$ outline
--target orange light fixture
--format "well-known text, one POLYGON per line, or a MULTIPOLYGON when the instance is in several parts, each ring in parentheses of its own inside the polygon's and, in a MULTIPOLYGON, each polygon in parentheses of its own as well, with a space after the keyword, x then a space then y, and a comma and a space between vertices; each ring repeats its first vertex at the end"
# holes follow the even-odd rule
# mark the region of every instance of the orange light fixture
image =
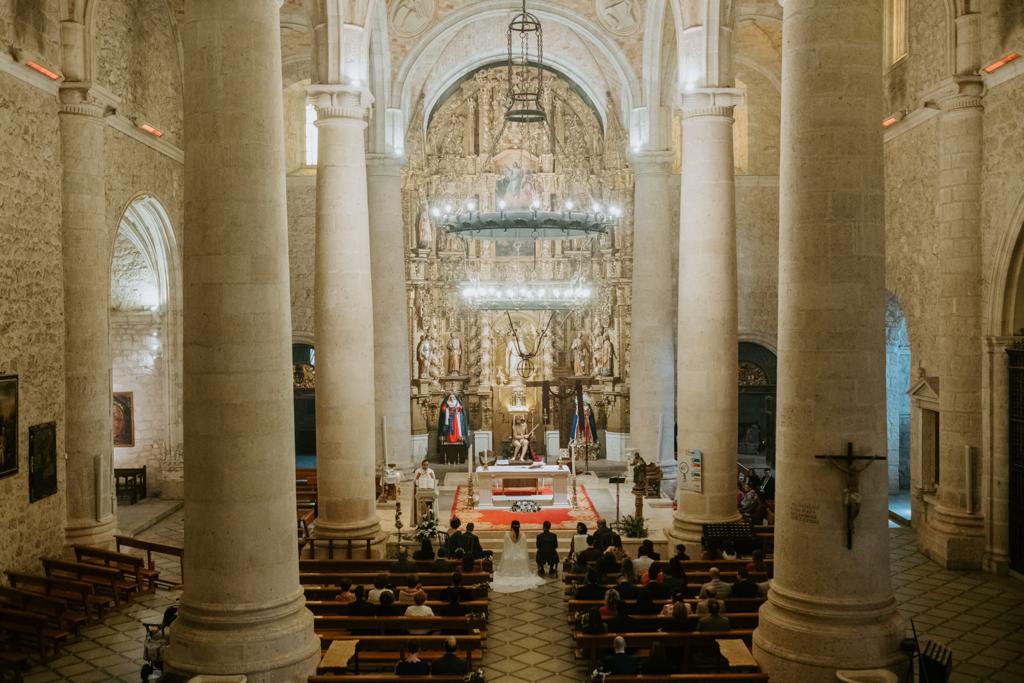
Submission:
POLYGON ((140 127, 144 132, 148 133, 153 136, 159 138, 165 134, 160 130, 147 123, 143 123, 140 127))
POLYGON ((1016 52, 1012 52, 1002 58, 983 67, 983 71, 988 74, 991 74, 1010 63, 1020 58, 1020 54, 1016 52))
POLYGON ((55 81, 60 79, 60 75, 57 73, 33 61, 26 61, 25 65, 50 79, 55 81))
POLYGON ((899 121, 899 118, 895 115, 891 115, 882 120, 882 127, 888 128, 890 127, 899 121))

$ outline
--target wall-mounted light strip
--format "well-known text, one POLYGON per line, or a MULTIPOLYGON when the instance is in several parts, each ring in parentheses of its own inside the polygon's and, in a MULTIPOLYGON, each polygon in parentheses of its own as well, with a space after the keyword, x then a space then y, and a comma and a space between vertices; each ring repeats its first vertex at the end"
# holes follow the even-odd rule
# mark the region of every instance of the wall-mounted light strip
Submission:
POLYGON ((33 61, 24 62, 25 66, 34 70, 50 79, 55 81, 61 78, 59 74, 33 61))
POLYGON ((884 128, 888 128, 895 124, 899 121, 899 117, 896 115, 890 115, 882 120, 882 125, 884 128))
POLYGON ((1016 52, 1013 52, 996 61, 989 64, 982 69, 986 74, 991 74, 1012 62, 1020 58, 1020 54, 1016 52))
POLYGON ((138 127, 145 132, 155 137, 160 138, 165 134, 160 130, 147 123, 143 123, 138 127))

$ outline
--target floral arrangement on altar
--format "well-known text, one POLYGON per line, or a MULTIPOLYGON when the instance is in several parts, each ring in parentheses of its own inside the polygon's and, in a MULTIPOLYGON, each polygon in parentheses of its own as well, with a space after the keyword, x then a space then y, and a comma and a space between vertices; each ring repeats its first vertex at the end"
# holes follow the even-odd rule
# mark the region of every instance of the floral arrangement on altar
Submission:
POLYGON ((542 508, 538 504, 533 501, 525 500, 520 500, 515 502, 514 502, 510 509, 512 512, 529 513, 533 513, 540 512, 542 508))
POLYGON ((425 540, 433 539, 436 535, 438 531, 438 526, 436 520, 433 515, 427 515, 417 525, 415 533, 415 538, 421 542, 425 540))

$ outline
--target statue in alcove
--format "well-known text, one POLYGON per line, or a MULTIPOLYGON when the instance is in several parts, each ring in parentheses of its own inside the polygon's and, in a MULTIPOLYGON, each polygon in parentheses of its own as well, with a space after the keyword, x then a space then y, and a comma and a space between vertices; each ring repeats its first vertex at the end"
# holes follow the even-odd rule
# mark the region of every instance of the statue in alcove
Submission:
POLYGON ((419 216, 417 228, 417 240, 418 248, 423 249, 430 249, 433 239, 433 228, 429 212, 428 207, 424 204, 419 216))
POLYGON ((609 330, 602 325, 594 338, 593 358, 594 356, 594 375, 604 377, 612 377, 614 366, 614 347, 609 330))
POLYGON ((433 356, 432 343, 429 337, 424 333, 420 333, 416 352, 418 364, 418 378, 422 380, 430 379, 430 372, 431 360, 433 356))
POLYGON ((451 331, 449 339, 447 343, 448 357, 448 362, 447 369, 449 375, 461 375, 462 367, 462 342, 456 335, 455 331, 451 331))
POLYGON ((579 377, 586 376, 588 369, 588 361, 590 353, 589 345, 583 335, 582 330, 577 334, 570 347, 572 357, 573 375, 579 377))

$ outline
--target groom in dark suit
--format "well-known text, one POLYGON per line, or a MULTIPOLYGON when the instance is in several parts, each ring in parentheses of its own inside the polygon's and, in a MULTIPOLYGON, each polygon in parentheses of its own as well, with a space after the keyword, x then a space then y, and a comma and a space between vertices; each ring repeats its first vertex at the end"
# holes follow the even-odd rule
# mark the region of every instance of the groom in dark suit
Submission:
POLYGON ((545 576, 544 566, 548 564, 550 576, 557 576, 556 568, 558 563, 557 544, 558 539, 556 535, 550 531, 551 525, 550 521, 543 521, 543 531, 536 536, 536 560, 538 568, 538 576, 545 576))

